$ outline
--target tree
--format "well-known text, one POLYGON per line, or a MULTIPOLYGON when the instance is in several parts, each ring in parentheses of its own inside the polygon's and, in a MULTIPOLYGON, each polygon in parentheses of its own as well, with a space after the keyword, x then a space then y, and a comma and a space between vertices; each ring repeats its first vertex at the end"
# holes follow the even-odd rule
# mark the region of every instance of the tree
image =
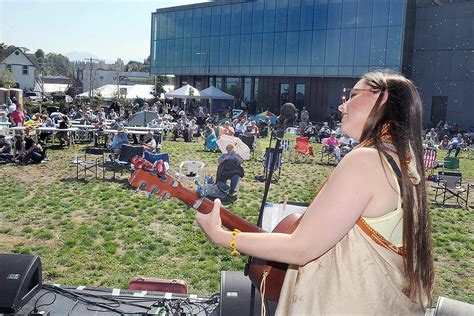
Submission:
POLYGON ((5 69, 3 73, 0 77, 0 82, 1 86, 8 89, 13 88, 15 87, 16 81, 11 72, 7 69, 5 69))
POLYGON ((155 78, 155 82, 152 93, 151 93, 154 97, 153 103, 154 102, 158 101, 161 97, 161 94, 163 94, 166 92, 164 88, 164 86, 167 82, 167 77, 165 76, 156 76, 155 78))

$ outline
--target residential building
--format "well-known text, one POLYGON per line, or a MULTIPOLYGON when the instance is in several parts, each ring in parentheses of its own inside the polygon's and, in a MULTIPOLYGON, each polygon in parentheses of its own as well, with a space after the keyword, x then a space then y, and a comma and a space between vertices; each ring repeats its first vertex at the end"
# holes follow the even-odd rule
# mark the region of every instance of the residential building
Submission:
POLYGON ((0 76, 3 76, 6 71, 10 72, 13 79, 16 83, 15 88, 26 90, 33 90, 35 86, 35 64, 34 55, 30 54, 26 54, 20 47, 11 46, 6 49, 0 53, 0 76))
POLYGON ((152 15, 151 38, 151 73, 157 75, 175 74, 177 87, 188 83, 201 90, 212 84, 236 96, 238 107, 241 100, 251 101, 257 111, 267 109, 277 113, 284 102, 292 102, 300 109, 304 106, 309 110, 311 121, 325 121, 341 102, 341 92, 343 88, 351 87, 363 73, 376 69, 389 69, 413 79, 420 90, 424 107, 423 112, 425 125, 436 124, 439 120, 456 121, 460 126, 467 127, 471 125, 474 109, 468 102, 473 99, 474 40, 472 26, 474 19, 474 2, 466 0, 269 0, 240 1, 213 1, 212 2, 158 9, 152 15))

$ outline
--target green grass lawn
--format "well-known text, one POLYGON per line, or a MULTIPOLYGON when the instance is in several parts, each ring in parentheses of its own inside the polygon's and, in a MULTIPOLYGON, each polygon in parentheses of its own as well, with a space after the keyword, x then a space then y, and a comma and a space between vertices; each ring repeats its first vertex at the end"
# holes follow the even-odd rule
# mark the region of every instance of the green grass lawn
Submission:
MULTIPOLYGON (((49 161, 41 164, 28 166, 0 165, 0 191, 2 195, 0 211, 0 252, 8 252, 40 255, 43 265, 43 277, 45 282, 67 284, 127 288, 129 280, 135 276, 184 279, 189 283, 191 293, 211 294, 219 291, 220 270, 239 270, 243 268, 247 258, 243 256, 232 258, 229 250, 216 247, 210 243, 194 221, 194 211, 174 198, 158 205, 155 198, 147 200, 144 193, 134 194, 133 189, 127 184, 125 174, 118 180, 76 180, 76 166, 69 163, 75 153, 81 154, 83 144, 73 148, 49 151, 49 161)), ((432 218, 437 286, 435 294, 474 303, 473 278, 473 222, 474 214, 472 201, 469 208, 446 207, 430 204, 432 218)), ((324 180, 332 172, 333 166, 319 164, 319 146, 316 157, 306 163, 284 163, 279 184, 272 184, 268 201, 279 202, 284 200, 309 203, 324 180)), ((255 161, 245 162, 246 175, 242 180, 238 197, 235 201, 227 206, 230 210, 252 222, 256 222, 265 184, 255 181, 255 176, 263 173, 262 163, 255 161)), ((190 143, 165 141, 164 151, 170 154, 172 172, 176 172, 180 162, 186 160, 199 160, 205 162, 208 174, 215 175, 218 153, 202 152, 202 141, 190 143)), ((462 174, 474 184, 474 160, 468 160, 465 153, 461 162, 462 174)), ((260 143, 264 149, 268 143, 267 139, 260 143)))

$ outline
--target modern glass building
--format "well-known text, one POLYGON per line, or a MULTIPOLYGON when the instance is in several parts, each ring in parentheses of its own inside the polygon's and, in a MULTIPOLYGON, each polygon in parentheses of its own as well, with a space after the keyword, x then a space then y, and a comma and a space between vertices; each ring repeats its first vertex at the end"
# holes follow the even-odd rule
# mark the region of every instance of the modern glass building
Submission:
POLYGON ((411 73, 416 9, 415 1, 403 0, 256 0, 252 1, 221 1, 160 9, 152 14, 151 45, 151 73, 159 75, 171 74, 176 75, 178 86, 188 83, 202 89, 212 84, 235 95, 238 101, 247 100, 255 110, 266 109, 277 112, 283 102, 291 101, 299 108, 305 106, 309 110, 312 120, 321 121, 340 103, 341 89, 353 85, 362 73, 375 69, 388 68, 398 72, 411 73))

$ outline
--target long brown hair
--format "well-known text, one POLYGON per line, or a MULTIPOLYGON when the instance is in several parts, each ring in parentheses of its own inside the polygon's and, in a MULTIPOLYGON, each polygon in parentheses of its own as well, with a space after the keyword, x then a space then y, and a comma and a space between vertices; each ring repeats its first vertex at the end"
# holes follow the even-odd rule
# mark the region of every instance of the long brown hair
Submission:
POLYGON ((369 115, 363 130, 360 141, 362 146, 369 144, 377 149, 380 154, 390 151, 399 158, 402 177, 401 183, 403 214, 403 241, 405 249, 404 266, 409 282, 410 297, 417 297, 421 300, 425 295, 430 305, 434 281, 434 271, 432 253, 431 225, 426 198, 426 188, 424 179, 422 139, 422 104, 416 88, 412 82, 401 75, 385 71, 376 71, 367 73, 361 77, 373 90, 381 92, 374 106, 369 115), (412 183, 408 174, 408 163, 410 159, 415 159, 416 168, 421 180, 416 186, 412 183), (380 136, 388 136, 393 146, 390 150, 386 145, 386 137, 380 136), (383 104, 384 93, 388 93, 387 101, 383 104))

